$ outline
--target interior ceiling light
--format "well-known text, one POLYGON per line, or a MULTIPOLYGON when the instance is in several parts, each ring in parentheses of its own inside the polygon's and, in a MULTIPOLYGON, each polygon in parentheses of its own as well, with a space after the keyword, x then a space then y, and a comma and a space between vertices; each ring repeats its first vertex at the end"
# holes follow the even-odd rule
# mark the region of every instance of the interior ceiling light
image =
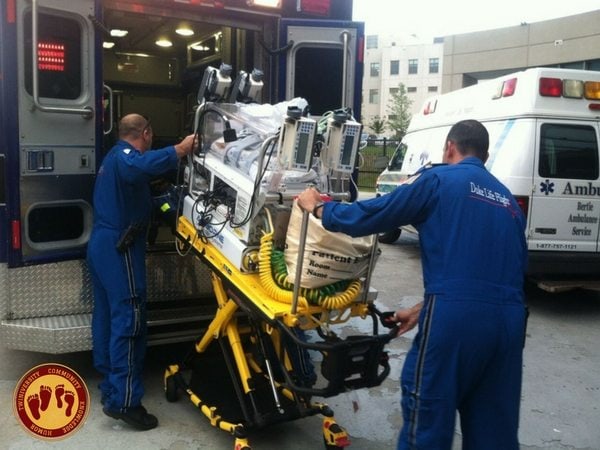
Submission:
POLYGON ((165 38, 160 38, 154 43, 158 46, 166 48, 171 47, 173 44, 169 39, 165 38))
POLYGON ((114 42, 104 41, 103 44, 103 48, 108 49, 109 49, 113 48, 115 44, 114 42))
POLYGON ((194 32, 190 27, 186 26, 182 26, 176 29, 176 33, 182 36, 190 36, 194 35, 194 32))
POLYGON ((248 4, 251 6, 257 6, 264 7, 277 8, 281 7, 281 0, 247 0, 248 4))
POLYGON ((190 46, 193 50, 200 51, 208 51, 210 47, 202 45, 202 44, 200 41, 199 43, 195 43, 190 46))
POLYGON ((127 35, 128 33, 128 31, 127 30, 117 29, 111 29, 110 31, 110 35, 114 37, 123 37, 127 35))

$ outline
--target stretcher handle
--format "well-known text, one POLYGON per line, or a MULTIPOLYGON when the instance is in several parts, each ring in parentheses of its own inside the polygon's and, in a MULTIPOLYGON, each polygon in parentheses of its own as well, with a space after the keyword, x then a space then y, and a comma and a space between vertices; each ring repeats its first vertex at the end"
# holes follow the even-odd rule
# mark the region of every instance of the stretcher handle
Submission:
MULTIPOLYGON (((377 309, 377 308, 372 302, 368 306, 369 312, 379 318, 382 325, 391 330, 388 334, 392 338, 396 337, 398 332, 399 326, 398 322, 393 321, 392 319, 395 314, 395 311, 389 311, 383 312, 377 309)), ((374 325, 374 334, 378 333, 375 320, 374 325)))
POLYGON ((371 248, 371 252, 364 284, 363 289, 363 303, 368 303, 368 294, 375 264, 375 260, 377 255, 378 249, 378 239, 377 235, 373 235, 373 243, 371 248))
POLYGON ((300 235, 295 278, 293 289, 293 297, 292 301, 291 314, 296 314, 297 310, 299 293, 300 291, 300 282, 302 274, 303 267, 304 253, 307 235, 309 216, 309 212, 302 210, 303 212, 300 235))
MULTIPOLYGON (((281 370, 287 385, 293 392, 315 396, 330 397, 351 389, 376 386, 382 383, 390 373, 391 369, 387 352, 382 352, 382 358, 378 363, 378 368, 383 370, 373 378, 369 378, 370 383, 366 383, 367 380, 360 379, 341 379, 329 380, 328 384, 321 388, 306 387, 298 385, 292 378, 287 370, 281 370)), ((362 339, 351 340, 343 339, 332 342, 307 342, 302 340, 286 326, 277 320, 275 323, 280 331, 292 340, 301 349, 315 350, 325 354, 329 354, 347 351, 355 346, 361 346, 365 344, 376 343, 385 345, 395 337, 395 330, 389 333, 371 336, 366 336, 362 339)))

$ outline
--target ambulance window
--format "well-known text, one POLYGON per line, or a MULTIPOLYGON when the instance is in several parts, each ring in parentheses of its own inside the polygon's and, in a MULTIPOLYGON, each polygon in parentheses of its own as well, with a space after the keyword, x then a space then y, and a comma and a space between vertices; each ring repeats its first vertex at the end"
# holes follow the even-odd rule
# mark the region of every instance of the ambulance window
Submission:
POLYGON ((541 128, 541 140, 539 166, 539 176, 553 178, 595 180, 599 175, 598 143, 595 130, 592 126, 552 124, 543 124, 541 128))
MULTIPOLYGON (((82 32, 80 24, 73 19, 47 14, 39 13, 37 58, 38 82, 39 97, 72 100, 79 98, 82 92, 81 59, 81 39, 82 32)), ((24 45, 25 85, 27 92, 33 96, 32 53, 32 33, 31 12, 25 15, 24 31, 25 41, 24 45)))
POLYGON ((388 165, 389 170, 394 170, 396 171, 401 169, 404 157, 406 153, 407 146, 403 143, 400 143, 397 147, 388 165))
POLYGON ((45 206, 34 208, 29 212, 27 219, 27 225, 28 240, 34 244, 38 244, 59 241, 77 240, 84 234, 85 222, 84 211, 79 205, 61 205, 59 206, 45 206))
POLYGON ((312 115, 321 115, 328 111, 338 109, 342 101, 342 74, 340 69, 343 65, 342 50, 338 48, 315 48, 305 47, 297 51, 295 61, 294 96, 307 99, 312 115), (340 89, 332 89, 331 86, 338 86, 340 89))

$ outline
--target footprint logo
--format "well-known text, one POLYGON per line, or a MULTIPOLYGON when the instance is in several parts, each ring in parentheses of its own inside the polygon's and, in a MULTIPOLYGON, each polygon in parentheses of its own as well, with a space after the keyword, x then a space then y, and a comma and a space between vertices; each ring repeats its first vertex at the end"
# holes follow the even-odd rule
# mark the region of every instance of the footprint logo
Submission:
POLYGON ((13 397, 13 411, 25 431, 40 439, 49 440, 60 439, 78 430, 85 421, 89 408, 89 393, 83 379, 74 371, 66 366, 53 363, 49 363, 36 366, 24 374, 16 385, 13 397))
POLYGON ((39 396, 41 401, 40 407, 41 411, 46 411, 49 405, 52 394, 52 390, 51 387, 45 385, 41 385, 40 388, 39 396))
POLYGON ((63 396, 65 392, 64 385, 60 384, 56 386, 55 391, 55 395, 58 409, 62 409, 63 405, 62 400, 62 396, 63 396))
POLYGON ((40 399, 38 394, 33 394, 29 396, 28 395, 27 401, 30 411, 33 417, 37 420, 39 420, 41 416, 39 411, 40 405, 40 399))
MULTIPOLYGON (((41 412, 46 411, 50 403, 52 396, 52 387, 45 385, 40 386, 39 394, 33 394, 28 397, 27 402, 32 415, 36 421, 41 418, 41 412)), ((76 393, 70 390, 65 390, 64 384, 60 384, 55 387, 55 391, 56 402, 58 409, 62 409, 65 405, 65 417, 71 417, 73 410, 73 406, 75 403, 76 393)))
POLYGON ((75 401, 75 394, 73 391, 67 390, 64 394, 64 400, 66 404, 66 408, 65 413, 66 417, 70 417, 72 413, 72 408, 75 401))

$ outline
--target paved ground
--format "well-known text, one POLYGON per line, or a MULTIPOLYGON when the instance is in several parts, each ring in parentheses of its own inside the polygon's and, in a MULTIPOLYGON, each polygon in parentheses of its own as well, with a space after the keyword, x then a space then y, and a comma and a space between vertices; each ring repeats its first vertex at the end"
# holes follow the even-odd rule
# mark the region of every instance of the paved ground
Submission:
MULTIPOLYGON (((175 403, 166 402, 162 389, 162 373, 167 363, 180 360, 191 346, 152 347, 148 355, 145 376, 147 388, 145 406, 159 417, 160 427, 149 432, 136 432, 103 415, 100 407, 97 389, 98 378, 92 367, 90 352, 59 356, 13 351, 0 348, 0 404, 4 405, 0 411, 0 449, 111 449, 116 448, 170 450, 196 449, 223 450, 233 449, 233 441, 230 436, 211 427, 203 416, 185 399, 175 403), (14 388, 19 378, 32 367, 43 362, 55 362, 69 365, 84 377, 91 391, 92 409, 83 428, 71 437, 56 443, 39 441, 26 434, 18 424, 10 407, 14 388)), ((531 315, 526 346, 520 435, 521 449, 584 450, 600 449, 600 293, 575 291, 558 295, 550 295, 531 288, 528 292, 531 315)), ((412 334, 395 340, 388 346, 392 363, 392 373, 380 387, 362 390, 328 399, 327 403, 334 409, 339 423, 347 428, 351 436, 353 450, 379 450, 395 448, 396 435, 401 423, 398 382, 401 365, 412 338, 412 334)), ((383 252, 378 262, 372 285, 379 290, 378 303, 383 310, 400 305, 409 306, 419 301, 422 290, 418 246, 414 238, 405 235, 395 245, 381 245, 383 252)), ((316 416, 265 428, 251 434, 251 444, 255 450, 305 450, 322 449, 321 422, 316 416)), ((361 331, 365 323, 348 327, 349 332, 361 331)), ((460 448, 460 433, 457 427, 454 449, 460 448)))

